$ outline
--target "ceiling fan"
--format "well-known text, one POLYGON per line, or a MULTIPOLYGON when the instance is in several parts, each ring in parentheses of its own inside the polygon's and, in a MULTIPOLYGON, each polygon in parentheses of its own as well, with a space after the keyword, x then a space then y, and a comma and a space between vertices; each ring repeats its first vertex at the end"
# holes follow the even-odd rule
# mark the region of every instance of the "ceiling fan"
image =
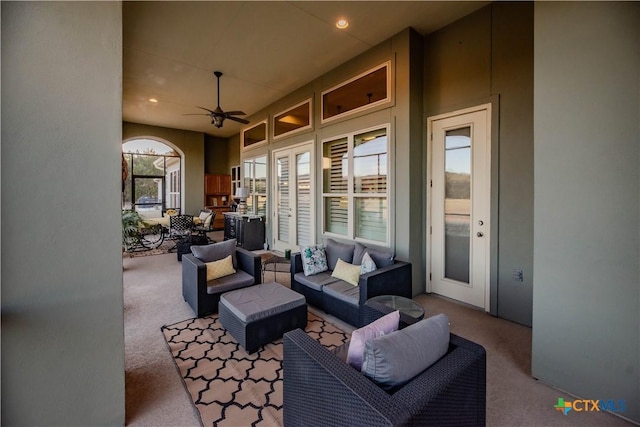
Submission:
POLYGON ((208 112, 209 113, 184 114, 187 115, 205 115, 211 118, 211 123, 218 128, 221 128, 225 119, 231 120, 245 124, 250 123, 246 119, 235 117, 233 116, 240 115, 246 115, 243 111, 223 111, 220 106, 220 77, 224 74, 219 71, 214 71, 214 75, 216 76, 217 80, 217 94, 218 104, 215 110, 211 110, 207 108, 196 106, 199 108, 208 112))

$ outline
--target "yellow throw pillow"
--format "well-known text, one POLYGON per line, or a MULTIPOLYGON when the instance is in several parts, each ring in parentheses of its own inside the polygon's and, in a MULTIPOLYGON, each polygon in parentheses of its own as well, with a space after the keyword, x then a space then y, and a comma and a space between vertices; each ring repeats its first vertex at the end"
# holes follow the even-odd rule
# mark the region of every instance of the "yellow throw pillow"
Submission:
POLYGON ((353 265, 342 260, 339 257, 332 274, 332 277, 343 280, 355 286, 358 286, 359 278, 361 270, 361 266, 357 265, 353 265))
POLYGON ((236 273, 236 271, 233 267, 232 258, 231 254, 225 258, 220 260, 206 263, 207 271, 207 282, 222 277, 236 273))

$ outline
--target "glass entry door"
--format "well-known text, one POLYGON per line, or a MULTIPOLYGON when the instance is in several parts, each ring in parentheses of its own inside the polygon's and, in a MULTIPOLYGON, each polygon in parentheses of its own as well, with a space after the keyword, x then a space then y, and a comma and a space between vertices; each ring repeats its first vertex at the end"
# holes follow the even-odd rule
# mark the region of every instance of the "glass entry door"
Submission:
POLYGON ((475 111, 454 114, 430 121, 432 136, 431 148, 432 172, 430 187, 431 210, 430 239, 431 244, 430 273, 431 291, 476 306, 488 309, 489 276, 490 198, 490 115, 487 108, 475 111))
POLYGON ((274 208, 274 249, 283 252, 287 249, 297 251, 299 246, 309 245, 315 242, 315 226, 313 220, 313 170, 312 151, 313 145, 308 143, 283 150, 275 151, 273 155, 275 195, 274 208))

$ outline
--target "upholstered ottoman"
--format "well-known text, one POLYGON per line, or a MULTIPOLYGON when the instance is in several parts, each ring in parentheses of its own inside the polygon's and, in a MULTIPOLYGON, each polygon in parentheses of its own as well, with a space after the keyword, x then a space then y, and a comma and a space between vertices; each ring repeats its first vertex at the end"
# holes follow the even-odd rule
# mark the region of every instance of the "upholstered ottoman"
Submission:
POLYGON ((304 296, 276 282, 270 282, 240 289, 225 293, 221 296, 219 304, 219 319, 222 325, 245 349, 249 353, 253 353, 261 346, 282 337, 284 333, 297 328, 305 329, 307 322, 307 304, 304 296))

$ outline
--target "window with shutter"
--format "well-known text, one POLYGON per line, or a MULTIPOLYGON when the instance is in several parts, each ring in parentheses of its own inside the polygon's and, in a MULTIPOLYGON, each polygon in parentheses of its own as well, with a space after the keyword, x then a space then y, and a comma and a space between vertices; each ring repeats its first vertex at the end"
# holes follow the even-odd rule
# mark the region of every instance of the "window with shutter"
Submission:
POLYGON ((388 244, 389 217, 388 212, 388 177, 389 173, 388 156, 389 147, 388 136, 388 126, 355 133, 350 135, 323 142, 323 191, 324 233, 340 235, 352 239, 388 244))

